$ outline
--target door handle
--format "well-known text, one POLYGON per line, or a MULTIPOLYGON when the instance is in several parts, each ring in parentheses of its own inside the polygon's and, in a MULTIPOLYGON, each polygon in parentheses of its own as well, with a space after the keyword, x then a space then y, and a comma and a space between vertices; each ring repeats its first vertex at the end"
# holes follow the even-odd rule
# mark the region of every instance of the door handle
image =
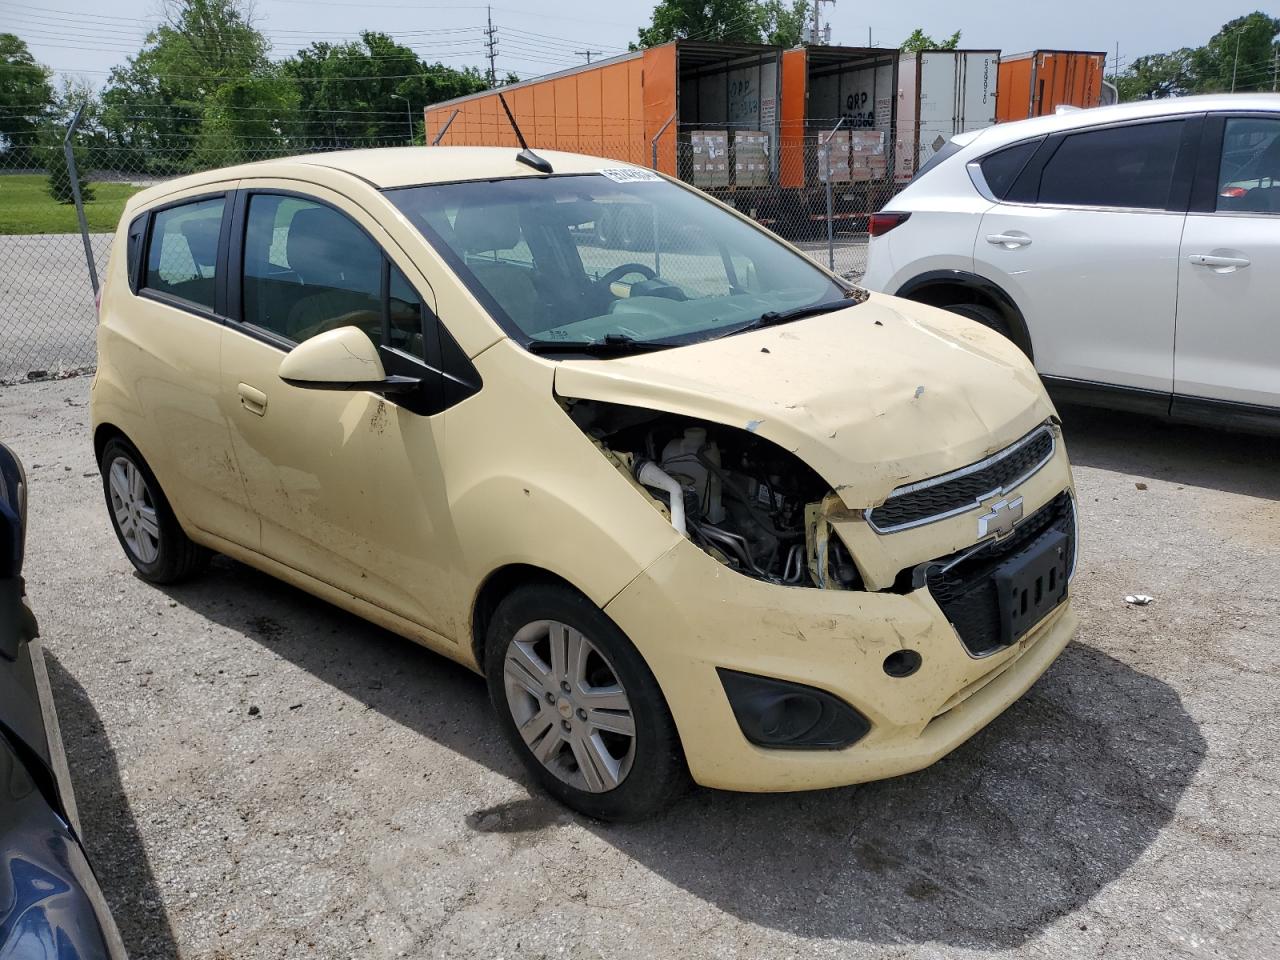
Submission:
POLYGON ((249 412, 258 416, 264 416, 267 408, 268 399, 265 393, 241 381, 238 385, 238 393, 241 405, 249 412))
POLYGON ((1029 246, 1032 242, 1031 238, 1022 234, 993 234, 986 237, 987 241, 994 245, 1004 246, 1007 249, 1013 249, 1018 247, 1029 246))
POLYGON ((1227 273, 1250 265, 1251 261, 1244 257, 1234 257, 1200 254, 1192 254, 1187 258, 1191 264, 1213 268, 1217 272, 1227 273))

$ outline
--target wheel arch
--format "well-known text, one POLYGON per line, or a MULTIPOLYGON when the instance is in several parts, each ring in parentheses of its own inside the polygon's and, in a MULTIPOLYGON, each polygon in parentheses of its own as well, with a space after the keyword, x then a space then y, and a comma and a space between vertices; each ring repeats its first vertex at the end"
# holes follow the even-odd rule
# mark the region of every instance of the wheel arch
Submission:
POLYGON ((107 444, 111 439, 120 438, 136 448, 136 445, 123 429, 110 422, 102 422, 95 427, 93 434, 93 445, 95 457, 95 462, 100 462, 104 450, 107 444))
POLYGON ((1033 342, 1024 316, 1012 298, 995 282, 971 272, 955 269, 931 271, 917 276, 902 284, 896 292, 896 296, 942 308, 955 303, 971 303, 988 307, 996 311, 1007 324, 1015 344, 1034 362, 1033 342))
POLYGON ((493 615, 501 601, 518 589, 531 585, 557 585, 566 587, 586 597, 584 591, 564 577, 542 567, 524 563, 509 563, 492 571, 484 578, 472 602, 470 622, 470 641, 473 658, 482 673, 485 668, 485 651, 487 631, 493 615))

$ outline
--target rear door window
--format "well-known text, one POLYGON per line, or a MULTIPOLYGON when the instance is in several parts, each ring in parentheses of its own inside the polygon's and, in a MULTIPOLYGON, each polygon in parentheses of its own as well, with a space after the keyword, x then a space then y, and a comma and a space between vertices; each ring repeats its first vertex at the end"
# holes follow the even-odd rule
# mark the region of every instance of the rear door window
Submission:
POLYGON ((1077 206, 1164 210, 1169 202, 1185 121, 1174 120, 1089 131, 1066 136, 1042 171, 1038 199, 1039 203, 1077 206))
POLYGON ((1227 118, 1218 181, 1216 211, 1223 212, 1260 213, 1280 214, 1280 119, 1244 117, 1227 118))
POLYGON ((141 286, 148 290, 174 297, 212 311, 214 307, 219 242, 225 199, 219 197, 168 207, 153 214, 145 273, 141 286))

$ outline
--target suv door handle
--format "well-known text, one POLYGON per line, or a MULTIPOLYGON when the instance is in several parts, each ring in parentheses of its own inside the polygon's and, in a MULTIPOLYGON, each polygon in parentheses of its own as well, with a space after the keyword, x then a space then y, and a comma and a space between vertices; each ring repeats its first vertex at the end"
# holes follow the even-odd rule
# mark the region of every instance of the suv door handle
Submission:
POLYGON ((1249 266, 1251 262, 1248 258, 1240 257, 1233 257, 1199 254, 1193 254, 1188 257, 1189 262, 1194 265, 1205 266, 1213 268, 1219 272, 1234 272, 1235 269, 1249 266))
POLYGON ((990 244, 1003 246, 1007 249, 1012 249, 1024 246, 1029 246, 1032 242, 1031 237, 1018 233, 1010 234, 995 234, 985 237, 990 244))
POLYGON ((238 393, 242 407, 251 413, 261 417, 265 415, 268 399, 265 393, 241 381, 238 385, 238 393))

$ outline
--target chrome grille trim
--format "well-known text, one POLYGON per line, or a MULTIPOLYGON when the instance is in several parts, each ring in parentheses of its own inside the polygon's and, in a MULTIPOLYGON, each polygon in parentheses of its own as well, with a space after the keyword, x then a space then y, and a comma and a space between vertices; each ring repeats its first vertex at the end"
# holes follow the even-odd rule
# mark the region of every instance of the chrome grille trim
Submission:
POLYGON ((992 467, 1045 435, 1050 440, 1048 453, 1020 476, 976 496, 973 500, 946 511, 904 523, 883 526, 877 525, 872 514, 882 504, 863 510, 864 519, 877 534, 888 534, 929 524, 954 517, 978 508, 988 499, 1011 491, 1027 481, 1052 460, 1057 451, 1058 429, 1050 422, 1046 422, 1009 446, 977 462, 944 474, 895 488, 886 499, 885 503, 909 494, 950 482, 992 467))

